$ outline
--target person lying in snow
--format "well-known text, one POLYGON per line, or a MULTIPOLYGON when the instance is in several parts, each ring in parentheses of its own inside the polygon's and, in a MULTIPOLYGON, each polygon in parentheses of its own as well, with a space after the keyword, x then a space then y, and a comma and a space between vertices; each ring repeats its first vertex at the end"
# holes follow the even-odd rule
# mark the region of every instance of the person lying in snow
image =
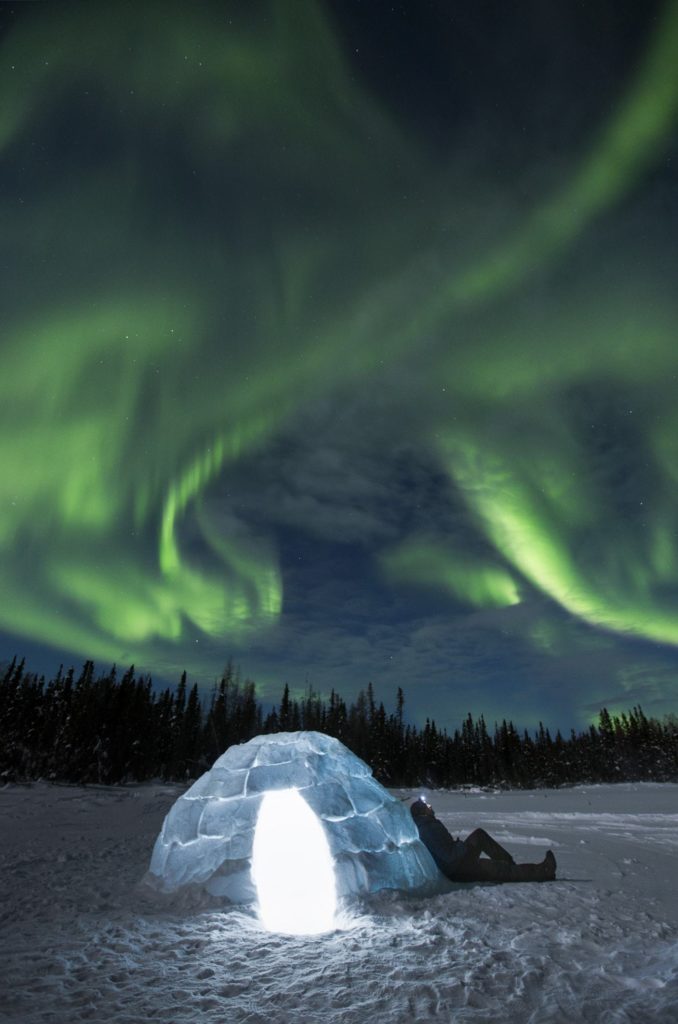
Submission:
POLYGON ((429 851, 440 870, 448 879, 459 882, 491 881, 496 882, 545 881, 555 879, 556 861, 552 851, 548 851, 543 861, 537 864, 516 864, 511 855, 482 828, 475 829, 465 840, 455 839, 435 816, 433 809, 422 796, 412 804, 410 810, 422 841, 429 851))

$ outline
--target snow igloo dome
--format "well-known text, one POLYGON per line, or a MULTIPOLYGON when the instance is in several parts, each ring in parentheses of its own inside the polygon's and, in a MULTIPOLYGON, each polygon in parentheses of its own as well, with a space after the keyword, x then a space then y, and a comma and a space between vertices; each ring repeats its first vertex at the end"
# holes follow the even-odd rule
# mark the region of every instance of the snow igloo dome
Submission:
POLYGON ((173 892, 187 886, 200 886, 213 896, 238 904, 257 901, 256 865, 257 839, 264 831, 264 817, 267 821, 266 839, 258 839, 276 858, 298 829, 285 804, 278 825, 266 812, 266 801, 293 796, 317 830, 321 844, 326 842, 337 898, 385 889, 420 890, 437 885, 441 875, 421 840, 408 809, 373 778, 370 768, 336 739, 316 732, 293 732, 259 736, 246 743, 230 747, 171 807, 155 844, 147 880, 160 891, 173 892))

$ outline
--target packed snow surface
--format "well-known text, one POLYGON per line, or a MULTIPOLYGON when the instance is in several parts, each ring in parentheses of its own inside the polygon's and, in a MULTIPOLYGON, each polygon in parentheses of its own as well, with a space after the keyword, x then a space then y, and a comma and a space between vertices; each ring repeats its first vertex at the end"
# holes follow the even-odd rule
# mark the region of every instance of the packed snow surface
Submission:
POLYGON ((280 1024, 294 1022, 349 1024, 443 1021, 459 1024, 533 1024, 583 1021, 598 1024, 677 1024, 678 1015, 678 784, 625 784, 541 791, 427 793, 440 819, 457 835, 484 826, 520 860, 538 860, 552 847, 559 863, 557 882, 502 885, 458 885, 430 899, 387 891, 353 899, 337 930, 320 936, 290 937, 264 932, 252 907, 223 909, 196 905, 182 889, 168 906, 159 907, 138 887, 163 820, 182 790, 162 785, 116 788, 36 786, 0 789, 0 1020, 5 1024, 94 1022, 118 1024, 205 1022, 209 1024, 280 1024))
POLYGON ((339 897, 388 889, 439 889, 440 873, 420 838, 408 809, 372 777, 371 769, 336 738, 310 731, 258 736, 246 743, 232 746, 173 804, 154 847, 147 882, 163 892, 172 892, 186 886, 201 886, 211 895, 236 903, 249 903, 257 898, 251 872, 254 835, 264 794, 295 789, 322 825, 334 863, 336 892, 339 897))

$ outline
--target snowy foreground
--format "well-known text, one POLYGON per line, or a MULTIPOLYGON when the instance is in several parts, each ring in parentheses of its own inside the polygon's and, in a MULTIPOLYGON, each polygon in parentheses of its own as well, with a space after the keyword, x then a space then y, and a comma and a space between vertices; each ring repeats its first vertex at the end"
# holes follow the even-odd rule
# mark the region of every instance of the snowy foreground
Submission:
POLYGON ((315 937, 283 937, 264 932, 251 912, 216 910, 181 901, 159 908, 138 887, 165 814, 182 789, 156 785, 127 788, 37 786, 0 789, 0 1022, 69 1024, 80 1020, 113 1024, 208 1022, 371 1024, 436 1020, 461 1022, 625 1022, 678 1024, 678 784, 626 784, 524 792, 428 793, 439 816, 456 835, 482 824, 521 860, 540 860, 549 846, 557 854, 559 879, 555 883, 456 887, 449 893, 425 900, 387 892, 354 903, 335 932, 315 937))

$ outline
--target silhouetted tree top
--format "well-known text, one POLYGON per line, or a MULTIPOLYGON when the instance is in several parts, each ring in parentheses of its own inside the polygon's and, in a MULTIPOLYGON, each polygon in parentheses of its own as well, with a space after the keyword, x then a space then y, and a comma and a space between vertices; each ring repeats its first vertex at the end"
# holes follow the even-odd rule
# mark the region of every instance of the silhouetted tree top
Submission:
POLYGON ((469 713, 451 735, 430 718, 421 730, 405 720, 405 696, 401 687, 397 689, 394 713, 377 700, 372 682, 349 704, 333 689, 327 699, 311 686, 297 699, 285 683, 279 704, 265 711, 251 679, 242 680, 231 661, 204 698, 183 671, 176 688, 155 689, 150 676, 137 673, 132 664, 119 679, 116 666, 97 676, 93 661, 86 661, 77 676, 72 666, 64 674, 63 665, 49 682, 26 669, 25 660, 14 658, 0 676, 0 780, 48 779, 75 782, 117 783, 150 779, 187 780, 199 776, 228 747, 263 732, 317 730, 336 737, 372 766, 376 778, 390 786, 454 787, 463 785, 528 787, 629 780, 678 780, 678 718, 671 714, 661 721, 646 716, 639 705, 616 716, 602 707, 596 724, 565 739, 559 731, 554 738, 541 722, 532 736, 505 719, 490 732, 482 715, 476 719, 469 713))

